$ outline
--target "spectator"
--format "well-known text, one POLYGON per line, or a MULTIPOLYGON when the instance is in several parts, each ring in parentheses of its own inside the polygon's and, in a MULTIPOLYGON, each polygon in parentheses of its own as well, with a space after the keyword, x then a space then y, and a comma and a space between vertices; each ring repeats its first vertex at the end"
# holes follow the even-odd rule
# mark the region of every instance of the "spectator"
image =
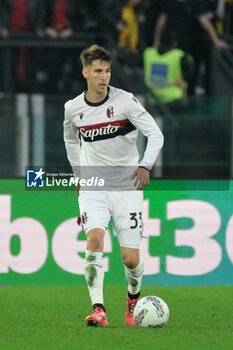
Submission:
POLYGON ((206 15, 212 23, 214 26, 219 35, 223 34, 223 22, 225 15, 225 1, 223 0, 205 0, 206 2, 207 11, 206 15))
POLYGON ((74 0, 41 0, 41 11, 40 15, 41 29, 43 30, 43 34, 48 36, 53 39, 60 38, 65 39, 71 36, 76 29, 82 30, 83 26, 82 16, 81 16, 83 8, 81 4, 74 0))
MULTIPOLYGON (((216 47, 220 49, 228 47, 227 43, 223 40, 219 38, 213 25, 209 20, 206 15, 206 11, 203 0, 173 0, 172 2, 169 0, 163 0, 163 4, 162 8, 161 13, 157 21, 155 28, 155 37, 154 46, 158 47, 163 30, 166 25, 173 30, 177 30, 178 33, 179 47, 186 52, 192 53, 195 63, 198 58, 196 55, 196 49, 198 42, 193 45, 194 39, 194 24, 197 19, 201 25, 207 33, 213 43, 216 47)), ((194 94, 195 79, 189 84, 189 94, 194 94)))
MULTIPOLYGON (((197 19, 208 35, 208 36, 217 48, 224 48, 228 47, 225 41, 219 39, 213 24, 211 23, 206 15, 206 4, 201 0, 174 0, 172 3, 167 0, 163 0, 162 12, 157 22, 155 29, 155 46, 157 46, 159 42, 162 31, 168 21, 169 28, 175 28, 178 30, 180 46, 184 51, 192 53, 197 67, 200 60, 199 48, 200 42, 200 38, 195 35, 195 29, 197 25, 197 19)), ((193 79, 189 86, 189 93, 191 96, 194 92, 194 88, 196 83, 197 71, 196 71, 193 79)))
POLYGON ((9 36, 8 35, 13 32, 22 32, 24 31, 31 32, 33 31, 37 33, 39 27, 39 23, 38 14, 40 10, 40 0, 36 0, 32 1, 28 0, 0 0, 0 6, 1 10, 0 15, 0 35, 3 37, 9 36))
POLYGON ((145 34, 145 38, 144 36, 145 42, 145 47, 149 47, 153 46, 153 41, 154 37, 153 36, 154 26, 157 20, 159 15, 161 12, 161 0, 148 0, 146 8, 146 17, 145 34))
POLYGON ((121 18, 121 22, 118 23, 119 36, 118 45, 122 47, 126 46, 130 48, 131 51, 136 52, 141 46, 140 38, 143 31, 143 26, 145 22, 145 14, 144 10, 145 0, 125 0, 122 9, 121 18))
POLYGON ((79 5, 83 6, 82 10, 82 14, 85 19, 83 26, 84 31, 99 31, 102 24, 102 18, 101 7, 103 0, 94 0, 96 1, 90 0, 86 0, 84 1, 79 3, 79 5))
MULTIPOLYGON (((192 51, 195 58, 196 70, 196 74, 194 77, 196 84, 195 90, 196 94, 202 94, 206 93, 208 96, 209 88, 210 72, 211 50, 212 43, 210 38, 208 34, 201 25, 200 22, 196 21, 194 29, 194 35, 193 46, 192 51)), ((206 16, 212 24, 216 31, 219 35, 223 34, 222 23, 224 16, 224 0, 204 0, 205 10, 205 14, 206 16)))
MULTIPOLYGON (((185 52, 177 48, 178 46, 177 34, 174 31, 166 30, 163 33, 159 49, 152 47, 148 47, 144 52, 144 64, 145 82, 148 87, 150 87, 163 103, 172 103, 183 100, 186 95, 187 85, 188 82, 191 78, 193 69, 193 61, 191 57, 186 55, 185 52)), ((153 105, 155 101, 150 100, 153 105)))
POLYGON ((122 26, 121 19, 121 1, 119 0, 101 0, 100 6, 101 20, 101 30, 104 32, 108 33, 113 40, 117 43, 119 34, 119 30, 120 30, 122 26))
POLYGON ((128 47, 133 51, 137 51, 138 44, 139 38, 139 25, 136 14, 135 9, 135 1, 138 1, 136 0, 126 0, 122 9, 121 17, 121 21, 118 25, 119 35, 118 45, 121 47, 127 46, 128 47))
POLYGON ((225 0, 225 5, 226 9, 225 14, 224 32, 228 35, 233 35, 233 0, 225 0))
MULTIPOLYGON (((73 35, 75 31, 83 31, 83 17, 84 11, 82 3, 75 0, 41 0, 40 24, 41 36, 46 36, 52 40, 67 40, 73 35)), ((47 92, 64 92, 66 88, 72 88, 73 80, 73 71, 77 59, 76 54, 76 50, 70 50, 63 48, 53 48, 44 50, 44 54, 41 57, 41 69, 40 76, 37 78, 43 77, 42 85, 47 92)))
POLYGON ((0 15, 0 35, 1 37, 5 37, 9 35, 9 18, 12 10, 12 6, 11 1, 4 0, 0 0, 0 10, 1 8, 0 15))
MULTIPOLYGON (((0 17, 0 35, 5 38, 19 33, 25 32, 38 33, 39 29, 39 22, 38 15, 40 7, 40 0, 31 1, 29 0, 0 0, 0 6, 1 10, 0 17)), ((13 78, 16 83, 16 89, 21 90, 25 90, 28 84, 34 73, 33 50, 30 50, 24 47, 21 47, 15 51, 13 56, 15 61, 12 66, 14 70, 13 74, 13 78)))
POLYGON ((154 46, 158 48, 163 29, 168 21, 168 27, 178 32, 178 36, 180 48, 187 52, 192 52, 192 43, 194 27, 194 23, 197 19, 201 25, 208 34, 210 38, 214 45, 218 48, 226 48, 227 46, 226 42, 219 38, 213 25, 209 20, 206 14, 205 4, 204 4, 203 0, 163 0, 162 6, 161 13, 157 21, 155 28, 155 39, 154 46))
POLYGON ((139 39, 138 48, 140 52, 144 50, 147 47, 146 42, 146 37, 145 39, 146 32, 147 20, 146 16, 147 0, 139 0, 137 4, 135 6, 135 11, 137 18, 139 26, 139 39))

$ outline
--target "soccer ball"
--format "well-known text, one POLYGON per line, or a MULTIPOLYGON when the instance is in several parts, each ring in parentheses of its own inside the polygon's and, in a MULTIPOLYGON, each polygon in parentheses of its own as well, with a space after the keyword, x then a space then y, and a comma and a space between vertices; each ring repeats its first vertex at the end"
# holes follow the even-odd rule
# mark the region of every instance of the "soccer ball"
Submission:
POLYGON ((167 322, 168 322, 169 316, 169 309, 166 303, 160 298, 156 296, 146 296, 139 300, 134 310, 134 318, 140 327, 145 327, 160 328, 164 327, 167 322))

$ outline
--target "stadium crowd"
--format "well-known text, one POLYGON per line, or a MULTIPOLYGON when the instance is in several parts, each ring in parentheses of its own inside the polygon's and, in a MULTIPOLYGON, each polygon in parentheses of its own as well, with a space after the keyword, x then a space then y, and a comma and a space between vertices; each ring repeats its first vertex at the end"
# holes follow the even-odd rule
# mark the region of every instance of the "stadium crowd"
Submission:
MULTIPOLYGON (((197 86, 200 81, 200 71, 205 72, 202 88, 208 93, 208 82, 210 51, 213 45, 221 50, 229 47, 222 37, 233 35, 233 0, 110 0, 17 0, 0 0, 0 40, 9 40, 13 37, 29 33, 36 40, 66 40, 75 39, 77 33, 92 33, 97 43, 101 45, 104 37, 118 50, 119 55, 135 62, 139 68, 148 69, 148 61, 158 60, 161 64, 167 52, 173 50, 177 57, 176 62, 180 62, 181 57, 188 57, 180 72, 176 68, 177 75, 174 83, 171 79, 168 84, 173 83, 183 90, 187 89, 190 95, 197 93, 197 86), (193 68, 193 74, 186 74, 189 70, 193 68), (173 40, 169 33, 173 33, 173 40)), ((31 82, 36 84, 45 91, 56 93, 59 89, 63 92, 78 78, 77 73, 80 67, 78 61, 79 52, 66 49, 31 49, 20 47, 14 52, 12 65, 16 91, 23 91, 32 86, 31 82), (63 84, 69 75, 68 84, 63 84)), ((153 82, 148 82, 145 76, 145 81, 149 87, 153 82)), ((161 80, 163 73, 159 72, 161 80)), ((155 72, 153 79, 157 77, 155 72)), ((5 60, 3 55, 1 60, 5 60)))

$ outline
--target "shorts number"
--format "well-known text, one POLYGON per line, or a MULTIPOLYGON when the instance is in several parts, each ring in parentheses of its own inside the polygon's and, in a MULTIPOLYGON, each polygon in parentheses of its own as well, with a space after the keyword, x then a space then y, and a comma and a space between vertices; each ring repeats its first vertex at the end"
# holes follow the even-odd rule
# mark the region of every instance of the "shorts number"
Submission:
MULTIPOLYGON (((137 213, 135 212, 131 213, 130 214, 130 221, 131 219, 133 221, 133 225, 130 226, 131 229, 133 229, 137 228, 138 224, 137 213)), ((142 224, 142 212, 139 212, 138 215, 140 221, 142 224)), ((140 227, 141 229, 141 224, 140 227)))

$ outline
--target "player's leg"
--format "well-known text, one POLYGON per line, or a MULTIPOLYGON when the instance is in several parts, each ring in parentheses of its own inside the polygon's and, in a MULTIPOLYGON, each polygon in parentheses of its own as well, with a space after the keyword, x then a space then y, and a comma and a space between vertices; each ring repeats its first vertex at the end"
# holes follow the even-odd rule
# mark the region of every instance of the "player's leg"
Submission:
POLYGON ((93 306, 101 306, 104 310, 103 303, 103 285, 104 275, 102 259, 103 254, 104 238, 104 232, 101 228, 97 228, 90 230, 87 234, 87 246, 85 256, 85 276, 89 291, 89 293, 93 306))
POLYGON ((125 322, 127 326, 137 326, 136 322, 134 321, 133 312, 136 305, 140 297, 140 290, 143 273, 143 263, 140 259, 140 253, 139 249, 135 249, 131 248, 121 247, 121 252, 122 260, 124 264, 125 268, 125 274, 128 281, 128 293, 126 303, 125 322))
POLYGON ((140 293, 140 289, 143 272, 143 263, 140 259, 140 253, 139 249, 135 249, 131 248, 121 247, 121 252, 122 260, 124 264, 126 277, 129 283, 128 290, 131 296, 136 296, 140 293))
POLYGON ((94 228, 87 233, 87 247, 85 257, 85 277, 87 282, 89 293, 93 307, 93 313, 85 319, 85 323, 90 326, 107 326, 108 324, 106 315, 105 310, 103 296, 103 289, 104 273, 102 260, 104 243, 104 230, 98 228, 94 228))
POLYGON ((85 218, 83 222, 84 229, 87 235, 87 243, 85 257, 85 275, 89 293, 93 308, 93 313, 85 319, 85 324, 92 326, 107 326, 108 323, 105 311, 103 296, 103 289, 104 273, 102 260, 104 244, 104 234, 107 227, 110 216, 109 210, 106 210, 106 201, 103 193, 95 193, 89 192, 81 193, 80 191, 79 201, 81 216, 85 218))
POLYGON ((119 193, 114 194, 114 203, 116 203, 112 216, 115 230, 118 237, 121 248, 121 252, 122 260, 124 264, 126 277, 128 281, 128 292, 126 306, 125 321, 127 326, 132 326, 136 325, 133 316, 133 311, 140 296, 140 290, 143 273, 143 263, 140 259, 140 246, 142 234, 142 213, 143 195, 141 191, 123 191, 119 193))

